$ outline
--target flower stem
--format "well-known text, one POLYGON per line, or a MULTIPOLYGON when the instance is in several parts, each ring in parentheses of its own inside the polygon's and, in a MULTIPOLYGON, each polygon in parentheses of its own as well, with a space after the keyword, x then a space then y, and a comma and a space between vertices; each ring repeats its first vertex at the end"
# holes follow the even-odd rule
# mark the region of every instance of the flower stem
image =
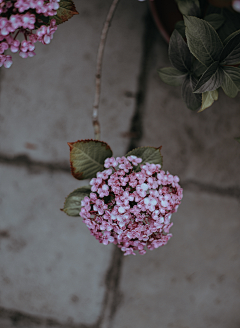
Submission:
POLYGON ((120 0, 113 0, 108 13, 102 30, 100 42, 98 50, 97 59, 97 64, 95 80, 95 97, 93 107, 92 120, 94 131, 94 138, 97 140, 101 139, 100 138, 100 126, 98 116, 98 112, 100 99, 101 87, 101 76, 102 66, 103 54, 107 35, 113 15, 115 11, 117 5, 120 0))

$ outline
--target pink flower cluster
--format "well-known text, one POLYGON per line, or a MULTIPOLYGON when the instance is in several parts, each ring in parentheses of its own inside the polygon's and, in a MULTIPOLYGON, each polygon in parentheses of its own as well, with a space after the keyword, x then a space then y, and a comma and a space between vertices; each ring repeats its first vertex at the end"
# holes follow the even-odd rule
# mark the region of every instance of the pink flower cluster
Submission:
POLYGON ((105 244, 112 243, 117 244, 126 255, 131 254, 135 255, 134 251, 139 251, 140 254, 146 254, 145 248, 152 250, 166 244, 172 235, 168 232, 173 223, 170 222, 172 213, 176 212, 182 198, 182 190, 178 183, 179 178, 161 170, 160 164, 149 164, 141 165, 141 170, 136 173, 133 169, 141 163, 142 159, 135 156, 127 156, 129 157, 106 158, 104 165, 106 170, 97 173, 97 177, 90 180, 91 192, 88 198, 87 195, 81 203, 81 209, 80 214, 91 233, 101 243, 105 244))
POLYGON ((44 25, 42 18, 56 15, 60 0, 50 0, 46 1, 42 0, 18 0, 12 1, 0 0, 0 68, 3 64, 8 69, 12 64, 12 59, 11 55, 6 55, 5 51, 9 49, 14 53, 19 52, 19 55, 23 58, 31 57, 35 55, 35 47, 34 43, 38 41, 44 44, 49 44, 52 38, 54 33, 57 29, 56 22, 53 18, 48 26, 44 25), (22 33, 25 39, 21 42, 16 38, 22 33), (36 29, 36 33, 32 32, 36 29))

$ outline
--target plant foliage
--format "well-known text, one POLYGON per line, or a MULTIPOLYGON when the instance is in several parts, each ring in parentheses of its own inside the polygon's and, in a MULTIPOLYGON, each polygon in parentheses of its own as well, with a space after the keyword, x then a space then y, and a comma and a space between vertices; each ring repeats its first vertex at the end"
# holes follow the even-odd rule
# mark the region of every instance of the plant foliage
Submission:
POLYGON ((240 89, 240 56, 240 14, 233 11, 232 7, 226 8, 218 8, 208 4, 206 0, 176 0, 180 11, 183 16, 183 21, 178 21, 169 41, 169 59, 173 67, 161 68, 159 71, 159 75, 163 82, 173 86, 178 86, 182 85, 182 97, 189 109, 202 111, 212 105, 214 101, 218 99, 218 90, 220 86, 228 97, 235 97, 240 89))
MULTIPOLYGON (((68 144, 70 148, 70 158, 71 172, 74 177, 79 180, 95 178, 98 171, 101 172, 105 169, 104 164, 105 159, 112 156, 112 151, 110 147, 107 143, 100 141, 90 139, 92 140, 79 140, 68 144)), ((81 208, 81 202, 85 196, 89 196, 91 192, 91 186, 85 186, 77 189, 70 193, 66 198, 64 206, 61 210, 70 216, 79 216, 81 208)), ((160 151, 161 147, 156 148, 154 147, 139 147, 127 153, 125 156, 133 156, 133 155, 142 159, 141 164, 135 167, 135 171, 140 171, 140 166, 146 163, 153 164, 158 164, 162 165, 163 159, 160 151)))
POLYGON ((61 23, 65 22, 69 19, 74 15, 78 14, 78 13, 75 6, 73 1, 71 0, 60 0, 59 4, 59 8, 57 11, 57 15, 53 16, 52 19, 53 17, 56 21, 57 25, 61 24, 61 23))

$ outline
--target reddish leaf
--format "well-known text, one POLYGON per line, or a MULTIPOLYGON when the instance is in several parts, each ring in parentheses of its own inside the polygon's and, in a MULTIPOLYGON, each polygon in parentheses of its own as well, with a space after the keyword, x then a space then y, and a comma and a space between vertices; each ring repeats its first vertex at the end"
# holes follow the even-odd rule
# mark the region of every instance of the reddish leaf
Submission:
POLYGON ((57 11, 57 15, 51 17, 54 18, 56 21, 57 25, 58 25, 66 21, 71 18, 72 18, 73 15, 79 14, 77 11, 73 1, 71 0, 61 0, 59 3, 59 8, 57 11))

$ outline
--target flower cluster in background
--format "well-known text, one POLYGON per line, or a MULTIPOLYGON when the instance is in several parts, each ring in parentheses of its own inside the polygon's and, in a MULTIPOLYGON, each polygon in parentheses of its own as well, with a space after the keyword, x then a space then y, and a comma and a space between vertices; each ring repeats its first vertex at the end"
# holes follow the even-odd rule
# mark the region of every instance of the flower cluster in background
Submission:
POLYGON ((238 12, 240 12, 240 0, 234 0, 232 4, 233 9, 238 12))
POLYGON ((12 64, 12 59, 11 55, 6 55, 5 52, 8 48, 14 53, 19 52, 19 55, 23 58, 31 57, 35 55, 35 43, 38 41, 44 44, 49 44, 57 28, 55 19, 47 19, 50 17, 56 15, 60 0, 51 0, 47 1, 41 0, 20 0, 12 1, 0 0, 0 67, 4 65, 8 69, 12 64), (22 33, 24 40, 20 42, 18 38, 22 33))
POLYGON ((91 180, 91 192, 89 196, 84 198, 80 214, 91 233, 99 242, 104 244, 113 243, 118 245, 124 253, 124 255, 133 254, 135 255, 134 251, 139 251, 140 254, 146 254, 146 248, 152 250, 166 244, 172 235, 168 232, 172 224, 170 221, 172 213, 176 212, 182 198, 182 189, 178 184, 179 178, 161 170, 160 164, 149 164, 141 165, 140 172, 133 172, 134 166, 139 166, 143 159, 133 156, 118 158, 106 158, 104 166, 106 170, 97 173, 97 177, 91 180))

